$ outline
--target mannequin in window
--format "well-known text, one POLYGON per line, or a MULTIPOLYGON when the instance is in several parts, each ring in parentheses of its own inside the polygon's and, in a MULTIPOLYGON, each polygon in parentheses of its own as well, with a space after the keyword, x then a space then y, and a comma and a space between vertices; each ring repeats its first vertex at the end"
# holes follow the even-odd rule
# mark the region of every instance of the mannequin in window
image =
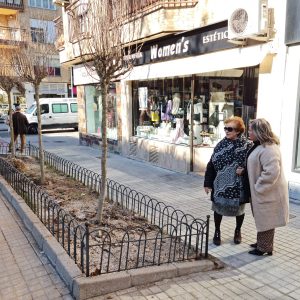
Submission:
POLYGON ((172 104, 172 100, 167 97, 169 96, 165 96, 164 102, 162 106, 161 113, 161 117, 162 121, 164 121, 169 122, 171 119, 172 104))
POLYGON ((180 94, 178 93, 174 93, 172 101, 173 101, 172 112, 171 110, 172 115, 176 115, 177 114, 180 107, 180 101, 181 103, 180 94))

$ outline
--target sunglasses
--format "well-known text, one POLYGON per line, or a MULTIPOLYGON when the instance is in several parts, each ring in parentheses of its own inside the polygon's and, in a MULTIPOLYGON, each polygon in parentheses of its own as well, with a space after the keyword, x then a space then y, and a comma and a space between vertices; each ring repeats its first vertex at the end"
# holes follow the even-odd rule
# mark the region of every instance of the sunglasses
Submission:
POLYGON ((236 128, 230 127, 224 127, 225 132, 226 131, 231 132, 235 130, 236 130, 236 128))

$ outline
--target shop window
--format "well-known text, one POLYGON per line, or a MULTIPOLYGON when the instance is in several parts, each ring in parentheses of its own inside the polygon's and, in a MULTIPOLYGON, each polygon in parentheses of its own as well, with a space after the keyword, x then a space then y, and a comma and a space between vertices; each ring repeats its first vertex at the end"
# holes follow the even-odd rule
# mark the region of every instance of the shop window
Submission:
POLYGON ((58 104, 52 104, 52 112, 55 113, 67 113, 68 111, 68 104, 62 103, 63 104, 56 103, 58 104))
POLYGON ((133 134, 140 137, 159 140, 172 143, 189 145, 190 141, 190 135, 191 127, 193 127, 194 145, 205 146, 213 146, 225 136, 224 129, 224 120, 233 116, 241 116, 244 120, 246 125, 250 119, 255 118, 257 98, 258 74, 258 67, 251 68, 226 70, 196 75, 192 78, 192 76, 133 82, 133 134), (192 79, 194 81, 194 90, 192 91, 192 79), (193 105, 193 112, 191 108, 193 105), (194 95, 193 99, 190 98, 194 95))
POLYGON ((78 107, 77 103, 71 103, 70 106, 72 114, 73 113, 77 113, 78 111, 78 107))
MULTIPOLYGON (((101 137, 102 115, 102 102, 101 95, 100 91, 93 86, 86 86, 85 89, 86 116, 87 128, 87 133, 95 135, 101 137)), ((117 140, 117 109, 116 92, 115 85, 111 83, 109 90, 107 98, 107 138, 110 140, 117 140)))

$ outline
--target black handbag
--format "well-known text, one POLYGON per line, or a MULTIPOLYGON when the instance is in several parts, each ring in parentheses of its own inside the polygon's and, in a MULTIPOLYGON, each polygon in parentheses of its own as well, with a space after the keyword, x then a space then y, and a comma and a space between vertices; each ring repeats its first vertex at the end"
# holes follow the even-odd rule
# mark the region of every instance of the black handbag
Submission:
POLYGON ((230 199, 221 197, 215 197, 214 200, 214 205, 217 211, 218 211, 222 212, 223 210, 226 211, 226 215, 229 216, 236 216, 238 212, 240 207, 240 203, 238 198, 234 199, 230 199))
POLYGON ((250 202, 250 190, 248 176, 244 175, 243 175, 239 177, 240 179, 240 196, 239 200, 240 204, 245 204, 250 202))

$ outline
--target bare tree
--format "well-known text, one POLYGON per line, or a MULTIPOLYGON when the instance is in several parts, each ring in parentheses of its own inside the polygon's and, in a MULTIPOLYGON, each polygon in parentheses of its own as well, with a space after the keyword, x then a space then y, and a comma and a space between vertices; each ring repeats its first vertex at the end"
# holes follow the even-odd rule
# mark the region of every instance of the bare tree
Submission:
POLYGON ((50 23, 46 21, 42 15, 36 20, 36 28, 31 30, 30 34, 27 37, 25 46, 12 52, 13 63, 13 67, 16 73, 27 82, 32 84, 34 88, 37 111, 38 129, 37 127, 39 148, 39 153, 41 176, 40 181, 42 185, 45 179, 44 170, 44 160, 41 125, 41 113, 39 100, 40 96, 40 87, 41 83, 49 74, 52 60, 56 54, 54 44, 55 33, 54 32, 54 28, 51 28, 50 23))
POLYGON ((15 155, 14 135, 13 125, 12 118, 12 109, 11 92, 15 84, 14 82, 14 78, 10 76, 4 76, 0 75, 0 88, 5 91, 8 97, 9 110, 8 113, 9 120, 10 134, 10 148, 12 157, 16 156, 15 155))
POLYGON ((11 92, 15 86, 21 93, 21 94, 25 93, 25 89, 23 84, 20 78, 18 78, 11 67, 12 59, 10 52, 5 49, 1 49, 0 54, 0 66, 1 64, 0 73, 0 88, 6 92, 8 99, 9 110, 8 112, 10 132, 10 148, 13 158, 15 155, 14 134, 12 118, 12 105, 11 92))
POLYGON ((99 81, 98 87, 101 93, 102 111, 101 138, 102 138, 101 171, 101 190, 98 203, 97 216, 97 220, 100 224, 102 220, 103 204, 105 199, 106 191, 107 170, 106 166, 107 160, 107 105, 109 84, 128 72, 132 67, 134 53, 138 52, 141 45, 136 42, 140 31, 141 19, 141 15, 137 15, 135 8, 139 6, 140 0, 80 0, 76 8, 73 17, 74 38, 76 38, 81 60, 85 65, 88 73, 93 77, 95 72, 99 81))

